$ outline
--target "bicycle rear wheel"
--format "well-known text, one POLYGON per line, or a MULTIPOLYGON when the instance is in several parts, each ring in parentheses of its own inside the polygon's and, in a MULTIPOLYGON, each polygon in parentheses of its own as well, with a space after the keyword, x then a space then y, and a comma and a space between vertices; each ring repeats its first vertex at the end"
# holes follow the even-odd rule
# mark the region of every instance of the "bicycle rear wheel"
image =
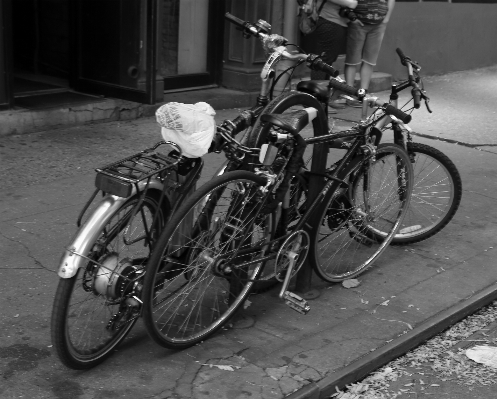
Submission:
POLYGON ((53 304, 51 327, 52 342, 60 359, 67 367, 75 369, 87 369, 95 366, 111 355, 112 351, 127 335, 140 315, 139 303, 131 298, 139 293, 134 291, 143 275, 152 244, 146 237, 157 238, 155 232, 150 230, 155 216, 159 212, 156 222, 159 230, 164 224, 164 212, 159 208, 156 196, 147 195, 136 210, 136 206, 140 200, 139 196, 132 197, 119 208, 102 228, 89 253, 79 254, 88 260, 85 266, 79 269, 76 275, 68 279, 60 278, 53 304))
POLYGON ((462 184, 460 175, 454 163, 442 152, 428 145, 410 142, 407 146, 408 153, 415 156, 413 165, 414 175, 413 193, 409 207, 398 233, 394 237, 392 245, 404 245, 422 241, 438 233, 450 222, 458 209, 462 195, 462 184))
POLYGON ((364 158, 356 158, 338 177, 350 183, 348 189, 340 188, 340 183, 334 183, 326 195, 323 206, 318 209, 321 213, 320 222, 312 229, 310 260, 317 274, 323 279, 330 282, 338 282, 358 276, 371 266, 385 250, 397 231, 407 210, 412 190, 412 168, 408 155, 400 146, 393 144, 381 144, 377 149, 376 161, 369 161, 364 158))
POLYGON ((144 282, 143 294, 144 302, 144 320, 149 333, 159 345, 173 349, 183 349, 204 340, 222 327, 243 303, 248 296, 264 265, 261 261, 242 268, 235 266, 252 259, 256 259, 268 250, 266 243, 270 239, 272 227, 270 216, 258 217, 257 209, 264 200, 260 188, 265 186, 266 179, 247 171, 232 171, 216 177, 195 191, 173 216, 161 236, 151 256, 144 282))

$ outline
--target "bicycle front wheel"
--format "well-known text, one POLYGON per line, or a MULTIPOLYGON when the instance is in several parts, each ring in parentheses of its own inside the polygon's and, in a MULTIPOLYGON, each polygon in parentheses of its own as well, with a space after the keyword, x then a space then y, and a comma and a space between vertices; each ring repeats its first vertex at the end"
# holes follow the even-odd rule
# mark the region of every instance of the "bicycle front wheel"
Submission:
POLYGON ((413 193, 409 207, 398 233, 394 237, 392 245, 404 245, 422 241, 436 234, 450 222, 458 209, 462 195, 462 184, 460 175, 454 163, 442 152, 430 146, 412 142, 407 144, 408 153, 414 157, 413 169, 414 173, 413 193))
POLYGON ((143 294, 144 300, 144 320, 149 333, 159 345, 173 349, 183 349, 204 340, 222 327, 244 302, 264 266, 263 262, 256 262, 244 267, 237 266, 261 256, 268 250, 266 243, 270 239, 272 227, 270 215, 260 216, 258 211, 266 196, 260 189, 266 185, 266 179, 247 171, 232 171, 216 177, 195 191, 173 216, 161 236, 151 256, 144 282, 143 294))
POLYGON ((385 250, 397 231, 407 210, 412 190, 412 168, 408 155, 400 146, 393 144, 382 144, 378 146, 375 161, 357 157, 338 177, 350 183, 348 188, 340 188, 339 183, 334 183, 325 197, 324 206, 319 208, 321 213, 318 224, 312 229, 310 260, 317 274, 323 279, 330 282, 338 282, 358 276, 371 266, 385 250))
POLYGON ((88 253, 79 255, 87 257, 87 264, 78 270, 76 275, 67 279, 61 277, 56 293, 52 313, 52 342, 60 359, 67 367, 75 369, 88 369, 100 363, 111 354, 113 349, 124 339, 134 325, 140 314, 139 303, 131 297, 140 294, 136 290, 137 284, 142 278, 145 266, 148 259, 153 238, 157 237, 156 230, 150 230, 156 214, 156 222, 163 226, 165 215, 159 207, 156 196, 147 195, 140 204, 139 196, 132 197, 119 208, 102 228, 88 253))

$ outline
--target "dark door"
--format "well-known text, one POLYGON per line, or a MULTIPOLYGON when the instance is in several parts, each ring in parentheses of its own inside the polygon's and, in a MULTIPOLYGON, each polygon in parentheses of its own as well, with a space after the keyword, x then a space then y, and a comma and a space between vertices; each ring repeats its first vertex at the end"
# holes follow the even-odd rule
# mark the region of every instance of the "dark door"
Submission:
POLYGON ((0 1, 0 110, 9 108, 13 102, 13 96, 11 86, 11 79, 12 67, 9 55, 11 54, 11 17, 10 19, 11 11, 10 12, 11 6, 10 0, 4 1, 0 1))
POLYGON ((133 101, 151 104, 162 99, 162 83, 159 79, 159 89, 157 86, 156 72, 157 50, 157 29, 158 0, 76 0, 70 2, 72 19, 75 24, 71 41, 75 47, 71 85, 75 90, 133 101))

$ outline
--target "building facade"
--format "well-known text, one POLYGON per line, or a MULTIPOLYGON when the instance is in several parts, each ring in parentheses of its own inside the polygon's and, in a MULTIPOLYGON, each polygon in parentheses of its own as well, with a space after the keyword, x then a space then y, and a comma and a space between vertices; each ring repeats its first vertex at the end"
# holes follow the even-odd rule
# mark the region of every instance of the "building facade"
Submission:
MULTIPOLYGON (((245 40, 237 29, 224 20, 224 12, 229 11, 240 18, 254 22, 261 18, 272 24, 274 33, 281 33, 297 44, 300 40, 296 25, 296 0, 0 0, 0 109, 14 108, 25 96, 49 95, 66 91, 118 98, 149 104, 161 102, 165 91, 221 86, 248 91, 257 90, 259 73, 265 59, 260 44, 256 39, 245 40)), ((425 75, 482 67, 497 64, 497 0, 463 0, 441 1, 398 0, 385 37, 377 67, 378 71, 390 73, 397 79, 405 75, 395 53, 397 47, 422 64, 425 75)))

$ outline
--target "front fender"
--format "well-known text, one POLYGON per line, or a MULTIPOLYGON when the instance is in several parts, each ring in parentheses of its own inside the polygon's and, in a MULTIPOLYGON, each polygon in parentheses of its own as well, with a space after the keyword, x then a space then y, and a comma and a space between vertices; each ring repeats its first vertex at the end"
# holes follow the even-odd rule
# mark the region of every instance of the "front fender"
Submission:
MULTIPOLYGON (((108 194, 104 197, 77 232, 62 255, 58 272, 59 277, 64 278, 71 278, 77 273, 77 269, 83 266, 87 261, 85 258, 98 238, 101 232, 104 227, 115 213, 128 199, 137 194, 136 188, 133 186, 133 191, 130 197, 126 198, 116 196, 108 194)), ((148 184, 148 189, 163 190, 163 184, 157 180, 153 180, 148 184)), ((146 186, 146 182, 140 182, 138 188, 140 192, 144 190, 146 186)))

